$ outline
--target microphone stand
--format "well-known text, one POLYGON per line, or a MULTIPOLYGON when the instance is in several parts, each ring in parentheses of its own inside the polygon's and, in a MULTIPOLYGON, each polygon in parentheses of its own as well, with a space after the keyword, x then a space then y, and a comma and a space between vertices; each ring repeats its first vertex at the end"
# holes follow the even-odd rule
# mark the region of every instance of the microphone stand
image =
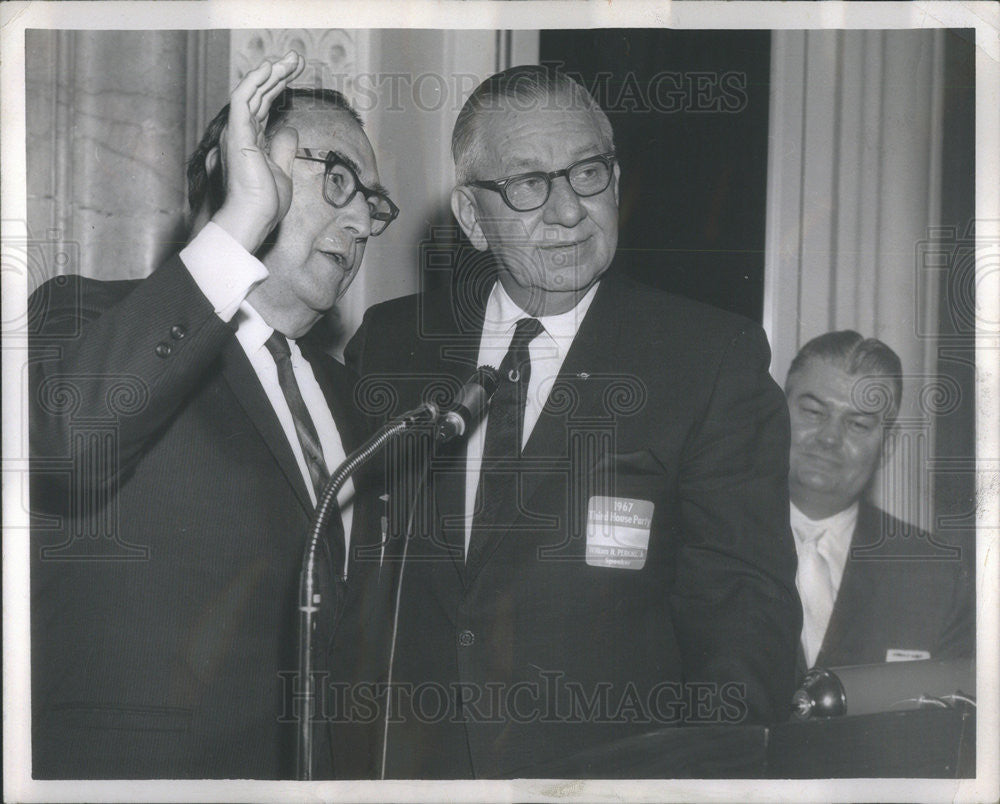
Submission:
POLYGON ((323 602, 321 593, 316 586, 316 557, 319 541, 326 529, 330 514, 340 509, 335 498, 345 482, 362 466, 369 461, 390 441, 414 426, 435 422, 439 416, 439 409, 434 403, 427 402, 382 426, 376 433, 347 457, 330 477, 319 498, 304 550, 299 587, 299 638, 298 671, 302 693, 299 697, 302 701, 296 749, 296 773, 299 780, 310 781, 313 775, 313 730, 312 717, 316 694, 313 672, 313 634, 315 627, 315 617, 323 602))
MULTIPOLYGON (((461 390, 452 409, 443 414, 434 402, 428 402, 386 423, 370 438, 348 456, 331 476, 319 497, 304 551, 299 588, 299 647, 298 666, 303 712, 300 716, 296 750, 296 770, 298 780, 312 780, 313 741, 312 718, 316 695, 313 673, 313 632, 316 624, 315 617, 323 602, 322 595, 316 588, 316 555, 320 538, 326 529, 330 513, 339 509, 335 496, 349 477, 372 458, 390 441, 410 428, 423 424, 437 424, 435 438, 439 441, 447 441, 461 436, 483 416, 500 381, 497 370, 489 366, 480 366, 461 390)), ((412 522, 412 508, 407 540, 412 522)))

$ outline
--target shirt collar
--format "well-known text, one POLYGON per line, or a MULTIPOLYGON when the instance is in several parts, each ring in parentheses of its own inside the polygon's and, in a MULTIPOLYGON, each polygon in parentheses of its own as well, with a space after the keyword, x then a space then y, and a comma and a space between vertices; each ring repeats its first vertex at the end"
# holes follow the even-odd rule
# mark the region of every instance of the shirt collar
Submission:
POLYGON ((805 531, 816 531, 825 530, 838 533, 846 530, 852 534, 857 522, 859 508, 859 504, 856 500, 851 506, 827 518, 816 520, 809 518, 791 501, 790 506, 790 517, 793 528, 798 527, 805 531))
POLYGON ((791 525, 795 539, 797 551, 804 549, 799 546, 812 539, 817 538, 816 533, 822 533, 817 548, 826 558, 830 569, 835 591, 839 589, 858 518, 859 504, 855 503, 830 517, 819 520, 811 520, 797 508, 794 503, 790 503, 790 515, 791 525))
POLYGON ((483 334, 484 338, 506 338, 508 342, 519 319, 535 317, 541 323, 547 336, 558 351, 560 356, 564 357, 576 335, 596 293, 599 282, 594 284, 573 308, 563 313, 545 316, 531 316, 516 304, 502 286, 501 282, 496 281, 488 299, 484 315, 483 334))
MULTIPOLYGON (((233 320, 237 327, 236 336, 246 353, 251 356, 255 355, 265 348, 265 344, 275 330, 269 325, 250 303, 244 300, 240 305, 237 313, 233 320)), ((293 339, 287 338, 292 366, 298 367, 302 358, 297 342, 293 339)))
POLYGON ((859 505, 857 501, 849 507, 829 517, 819 520, 809 519, 794 503, 790 503, 790 523, 797 543, 801 543, 817 538, 816 534, 820 534, 826 550, 842 566, 847 556, 858 518, 859 505))
POLYGON ((259 351, 274 331, 274 329, 266 323, 261 315, 247 302, 243 300, 232 322, 237 326, 236 335, 247 354, 252 355, 259 351))

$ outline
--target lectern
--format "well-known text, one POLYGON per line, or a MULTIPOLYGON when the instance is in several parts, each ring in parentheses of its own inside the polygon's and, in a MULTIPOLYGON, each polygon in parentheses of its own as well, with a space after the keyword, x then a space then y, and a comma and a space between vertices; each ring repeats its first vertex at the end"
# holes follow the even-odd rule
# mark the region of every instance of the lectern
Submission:
POLYGON ((836 682, 846 714, 762 726, 679 726, 655 730, 589 749, 561 760, 527 768, 512 775, 533 778, 662 779, 685 778, 966 778, 975 776, 975 676, 972 660, 945 662, 910 662, 905 666, 872 665, 821 671, 836 682))

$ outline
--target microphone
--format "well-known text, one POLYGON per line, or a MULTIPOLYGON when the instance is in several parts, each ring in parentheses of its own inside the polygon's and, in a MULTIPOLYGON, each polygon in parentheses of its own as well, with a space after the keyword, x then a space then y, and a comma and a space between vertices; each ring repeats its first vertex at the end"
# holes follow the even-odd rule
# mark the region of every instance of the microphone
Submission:
POLYGON ((299 579, 299 649, 298 662, 302 708, 297 731, 296 756, 296 774, 298 779, 306 781, 313 779, 313 729, 315 718, 312 707, 317 699, 316 686, 313 669, 313 635, 316 625, 316 615, 323 603, 324 592, 317 582, 317 556, 321 537, 326 531, 330 514, 340 515, 336 496, 339 490, 355 471, 368 462, 388 443, 406 431, 423 424, 433 424, 441 416, 437 404, 427 402, 385 423, 367 441, 350 453, 331 475, 320 494, 305 544, 299 579))
POLYGON ((298 780, 313 780, 313 727, 315 718, 310 713, 317 694, 313 670, 313 632, 315 628, 315 615, 323 601, 323 594, 317 584, 316 571, 318 546, 331 512, 339 512, 336 495, 350 476, 382 450, 384 446, 404 432, 420 425, 437 424, 437 440, 446 441, 463 434, 472 423, 482 416, 499 384, 499 373, 491 367, 483 366, 478 369, 461 390, 453 409, 442 416, 437 405, 432 402, 426 402, 383 424, 367 441, 350 453, 331 475, 320 494, 305 545, 299 581, 299 677, 303 690, 298 696, 303 705, 297 732, 296 755, 296 771, 298 780))
POLYGON ((499 384, 499 373, 495 368, 485 365, 479 367, 461 389, 452 408, 440 417, 437 426, 435 437, 439 442, 447 442, 464 435, 471 427, 483 417, 499 384))
POLYGON ((926 706, 946 706, 960 700, 972 703, 976 691, 974 662, 970 659, 952 659, 897 662, 879 664, 848 666, 830 669, 815 667, 807 673, 792 702, 793 719, 798 720, 864 714, 920 708, 926 706))

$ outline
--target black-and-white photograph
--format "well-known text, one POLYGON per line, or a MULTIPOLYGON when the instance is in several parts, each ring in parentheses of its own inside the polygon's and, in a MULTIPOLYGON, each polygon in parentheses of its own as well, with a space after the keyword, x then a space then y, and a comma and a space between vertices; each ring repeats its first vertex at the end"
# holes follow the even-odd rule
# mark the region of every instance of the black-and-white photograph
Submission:
POLYGON ((3 12, 4 696, 5 801, 191 800, 542 801, 739 799, 975 801, 997 797, 998 363, 1000 260, 996 110, 1000 14, 990 3, 800 4, 784 19, 765 3, 637 5, 630 11, 602 3, 411 3, 321 6, 172 3, 5 4, 3 12))

